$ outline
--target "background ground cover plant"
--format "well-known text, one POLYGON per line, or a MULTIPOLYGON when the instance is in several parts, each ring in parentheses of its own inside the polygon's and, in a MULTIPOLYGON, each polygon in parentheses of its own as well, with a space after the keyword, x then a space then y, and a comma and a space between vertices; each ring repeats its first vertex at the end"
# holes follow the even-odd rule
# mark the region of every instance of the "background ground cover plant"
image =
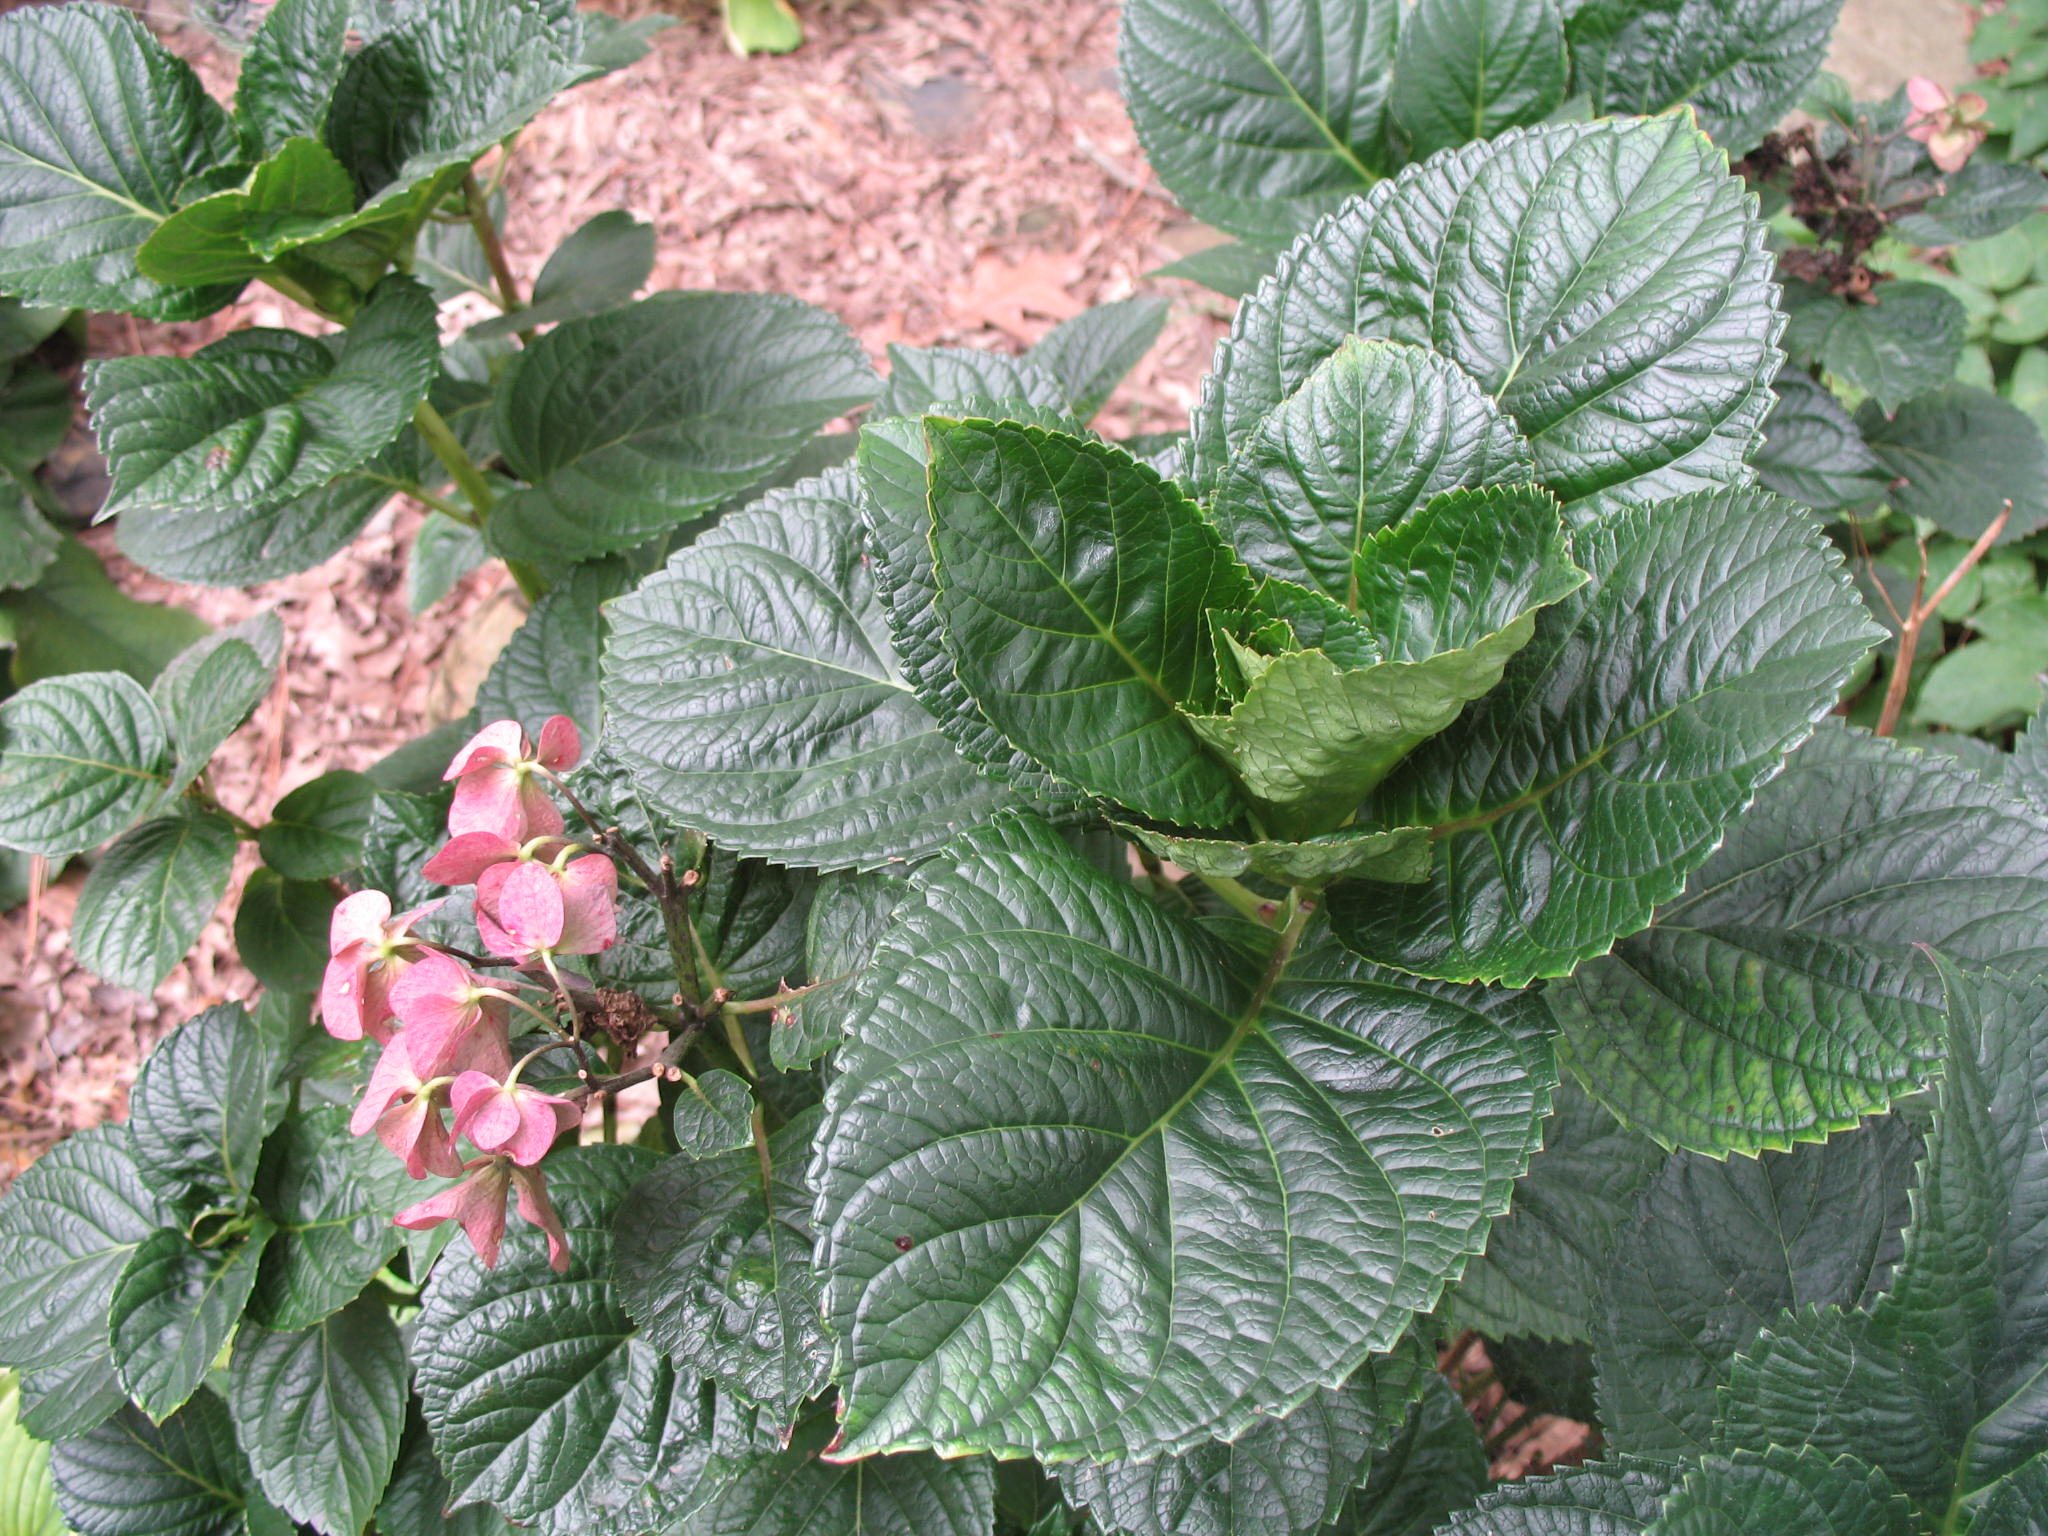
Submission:
MULTIPOLYGON (((1158 313, 1120 307, 1058 331, 1032 358, 899 351, 858 438, 810 450, 833 466, 700 502, 719 456, 648 403, 652 462, 579 452, 521 382, 588 403, 587 365, 683 307, 675 297, 565 320, 491 374, 494 456, 438 437, 425 373, 421 443, 449 451, 417 482, 546 593, 467 726, 353 787, 358 812, 280 817, 269 842, 340 857, 365 888, 255 1013, 193 1019, 138 1082, 131 1123, 69 1142, 5 1206, 22 1251, 4 1358, 24 1370, 24 1422, 58 1441, 60 1507, 78 1529, 435 1528, 446 1503, 564 1529, 2025 1529, 2040 1502, 2026 1303, 2044 839, 2038 739, 1978 771, 1837 726, 1811 734, 1878 635, 1821 525, 1751 469, 1780 357, 1765 232, 1719 149, 1682 116, 1557 121, 1387 175, 1318 222, 1244 307, 1187 439, 1116 446, 1085 424, 1158 313), (521 1127, 600 1078, 658 1074, 668 1103, 641 1146, 562 1146, 543 1154, 556 1235, 515 1227, 498 1242, 490 1203, 409 1177, 346 1120, 373 1083, 390 1087, 338 998, 352 979, 388 986, 396 1043, 445 1024, 449 1008, 530 1007, 607 1060, 547 1044, 509 1092, 521 1127), (1478 1492, 1484 1460, 1430 1344, 1462 1326, 1550 1350, 1531 1391, 1597 1378, 1603 1428, 1624 1456, 1451 1513, 1478 1492), (618 875, 617 911, 566 941, 571 863, 618 875), (386 1218, 464 1213, 481 1245, 438 1252, 448 1224, 405 1238, 386 1218), (335 1422, 362 1454, 308 1458, 285 1423, 335 1422), (375 932, 357 922, 476 884, 476 895, 375 932), (1843 1403, 1900 1414, 1899 1429, 1842 1421, 1843 1403), (332 989, 317 1032, 304 1018, 316 969, 332 989), (504 983, 427 986, 466 965, 504 983), (558 458, 507 449, 523 424, 558 458)), ((213 425, 221 441, 116 440, 124 393, 254 388, 216 358, 94 378, 119 485, 123 453, 206 543, 300 504, 247 409, 213 425), (245 448, 260 489, 226 517, 210 481, 245 448)), ((9 735, 0 774, 62 775, 74 837, 115 827, 208 728, 110 676, 77 686, 118 698, 143 745, 109 772, 9 735)), ((1349 110, 1405 160, 1401 75, 1456 16, 1361 8, 1349 110)), ((1375 172, 1307 92, 1268 127, 1310 136, 1247 164, 1215 133, 1241 100, 1178 105, 1210 187, 1323 156, 1360 186, 1375 172)), ((260 369, 313 426, 349 352, 403 334, 408 288, 333 268, 361 297, 350 339, 260 369)), ((411 1082, 388 1127, 432 1175, 436 1132, 483 1131, 468 1195, 531 1149, 430 1075, 411 1082)), ((1556 24, 1575 73, 1664 14, 1556 24)), ((14 734, 85 719, 26 691, 0 717, 14 734)), ((1294 78, 1256 38, 1209 61, 1294 78)), ((727 325, 706 350, 723 362, 760 343, 727 325)), ((1755 47, 1755 19, 1723 16, 1727 48, 1755 47)), ((743 443, 763 433, 745 411, 720 418, 743 443)))

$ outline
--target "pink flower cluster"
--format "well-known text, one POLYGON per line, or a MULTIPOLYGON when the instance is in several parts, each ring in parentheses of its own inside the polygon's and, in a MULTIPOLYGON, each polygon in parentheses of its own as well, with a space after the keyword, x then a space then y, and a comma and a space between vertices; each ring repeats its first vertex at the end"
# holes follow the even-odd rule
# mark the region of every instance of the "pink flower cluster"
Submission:
POLYGON ((483 949, 517 966, 508 975, 487 977, 413 931, 442 901, 393 916, 389 899, 377 891, 356 892, 335 909, 320 1004, 324 1026, 339 1039, 373 1038, 383 1049, 350 1124, 356 1136, 374 1132, 414 1176, 459 1177, 460 1183, 397 1214, 397 1224, 415 1230, 457 1220, 487 1266, 496 1262, 511 1194, 522 1217, 547 1232, 551 1264, 560 1271, 569 1264, 565 1233, 546 1193, 539 1165, 559 1135, 582 1122, 580 1105, 521 1084, 521 1071, 540 1051, 513 1062, 508 1024, 514 1011, 552 1020, 521 993, 549 995, 561 986, 555 958, 601 952, 616 940, 617 872, 610 859, 572 842, 546 785, 577 762, 582 747, 572 721, 559 715, 544 724, 537 749, 514 720, 490 724, 458 752, 444 777, 456 783, 446 843, 422 869, 439 884, 475 886, 474 915, 483 949), (461 1139, 480 1155, 464 1160, 461 1139))
POLYGON ((1912 112, 1905 127, 1907 136, 1924 144, 1938 169, 1950 174, 1960 171, 1979 145, 1988 137, 1989 128, 1984 119, 1989 107, 1984 97, 1972 92, 1953 94, 1931 78, 1917 76, 1907 81, 1905 89, 1912 112))

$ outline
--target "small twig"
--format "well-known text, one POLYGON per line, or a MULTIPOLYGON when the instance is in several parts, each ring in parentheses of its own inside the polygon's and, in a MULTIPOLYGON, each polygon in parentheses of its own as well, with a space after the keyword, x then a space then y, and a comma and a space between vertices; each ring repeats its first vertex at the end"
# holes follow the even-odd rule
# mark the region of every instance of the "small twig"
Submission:
POLYGON ((680 1073, 680 1064, 703 1029, 703 1021, 693 1021, 673 1033, 664 1048, 653 1061, 611 1077, 590 1081, 570 1091, 565 1097, 581 1105, 597 1095, 613 1095, 644 1082, 680 1073))
POLYGON ((1923 571, 1911 609, 1903 624, 1875 735, 1890 736, 1896 727, 1910 684, 1912 666, 1921 631, 1964 577, 1984 558, 2007 524, 2012 506, 2010 500, 1938 587, 1923 600, 1920 594, 1925 582, 1923 546, 1923 571))

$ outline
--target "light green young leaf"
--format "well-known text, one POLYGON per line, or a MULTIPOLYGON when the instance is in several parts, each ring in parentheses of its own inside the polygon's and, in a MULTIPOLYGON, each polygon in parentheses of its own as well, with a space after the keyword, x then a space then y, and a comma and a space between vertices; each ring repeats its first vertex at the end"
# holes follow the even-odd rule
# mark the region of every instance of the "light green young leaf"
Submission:
POLYGON ((824 422, 871 399, 878 384, 855 338, 834 315, 788 297, 764 294, 669 292, 600 315, 564 323, 516 356, 501 380, 495 400, 497 438, 509 466, 530 485, 499 503, 487 535, 498 552, 523 558, 581 560, 634 547, 750 488, 787 462, 824 422))
POLYGON ((61 1514, 81 1536, 242 1536, 250 1477, 223 1404, 204 1390, 162 1424, 154 1424, 138 1409, 124 1404, 117 1414, 85 1435, 59 1443, 53 1450, 51 1466, 61 1514))
POLYGON ((1453 364, 1420 346, 1347 338, 1242 443, 1216 477, 1208 509, 1227 539, 1255 572, 1309 586, 1348 606, 1357 606, 1356 564, 1374 533, 1418 510, 1438 494, 1461 487, 1526 482, 1535 478, 1529 447, 1473 380, 1453 364))
POLYGON ((686 1147, 634 1187, 622 1204, 614 1227, 614 1270, 619 1298, 652 1343, 668 1352, 680 1372, 715 1380, 721 1389, 767 1410, 780 1423, 791 1422, 804 1401, 825 1388, 831 1353, 819 1313, 819 1285, 812 1268, 811 1192, 802 1174, 819 1115, 807 1110, 774 1134, 762 1159, 749 1137, 739 1149, 706 1156, 686 1147))
POLYGON ((228 1374, 227 1399, 240 1443, 265 1494, 291 1518, 330 1532, 362 1532, 394 1467, 406 1418, 408 1371, 406 1353, 388 1307, 380 1298, 366 1297, 307 1330, 280 1333, 249 1323, 238 1332, 228 1374))
POLYGON ((1727 174, 1725 156, 1682 115, 1520 129, 1408 169, 1339 213, 1286 256, 1272 279, 1241 307, 1193 416, 1193 481, 1207 487, 1266 417, 1350 336, 1399 340, 1432 349, 1470 375, 1530 443, 1539 479, 1569 504, 1603 492, 1638 502, 1740 480, 1771 397, 1767 386, 1777 370, 1774 268, 1743 183, 1727 174), (1515 251, 1544 251, 1542 261, 1518 260, 1515 251))
POLYGON ((1872 304, 1847 300, 1812 284, 1794 283, 1784 289, 1788 318, 1782 344, 1794 365, 1816 365, 1876 400, 1883 411, 1892 413, 1914 396, 1942 387, 1953 379, 1968 328, 1968 313, 1955 297, 1929 282, 1896 282, 1883 285, 1872 304))
POLYGON ((1366 189, 1394 166, 1387 106, 1400 12, 1399 0, 1373 0, 1304 10, 1280 0, 1139 0, 1123 12, 1119 52, 1123 88, 1139 137, 1154 171, 1191 215, 1254 244, 1280 248, 1345 199, 1366 189))
POLYGON ((653 225, 634 220, 625 210, 613 209, 596 215, 570 234, 549 258, 534 283, 527 307, 480 322, 465 333, 472 341, 484 341, 540 326, 597 314, 625 305, 646 284, 654 263, 656 238, 653 225))
POLYGON ((1511 660, 1502 684, 1404 762, 1360 813, 1361 828, 1434 827, 1438 858, 1427 884, 1397 886, 1354 881, 1334 891, 1336 931, 1367 956, 1424 974, 1516 984, 1566 973, 1643 926, 1722 839, 1730 822, 1832 704, 1846 674, 1878 636, 1833 552, 1802 510, 1766 492, 1725 490, 1626 510, 1575 534, 1575 558, 1593 580, 1539 616, 1536 639, 1511 660))
POLYGON ((1029 362, 1047 371, 1059 382, 1065 396, 1058 404, 1084 422, 1095 417, 1119 384, 1152 348, 1167 320, 1170 307, 1163 298, 1133 297, 1098 305, 1053 327, 1028 353, 1029 362))
POLYGON ((266 864, 283 876, 298 880, 318 880, 340 875, 361 863, 363 839, 378 791, 367 775, 338 769, 322 775, 290 791, 276 803, 269 821, 258 830, 257 841, 266 864))
POLYGON ((132 1092, 129 1125, 134 1154, 143 1180, 167 1199, 177 1201, 195 1189, 214 1198, 252 1194, 261 1144, 283 1114, 284 1096, 276 1081, 278 1063, 241 1004, 213 1006, 181 1024, 154 1049, 139 1072, 132 1092))
POLYGON ((136 1404, 159 1423, 191 1399, 234 1330, 255 1282, 258 1263, 271 1233, 270 1223, 257 1216, 253 1229, 241 1240, 211 1248, 199 1248, 181 1229, 162 1229, 141 1242, 114 1288, 108 1318, 113 1352, 123 1385, 136 1404))
POLYGON ((61 858, 98 846, 145 816, 164 797, 171 774, 164 723, 146 691, 125 673, 79 673, 32 684, 0 704, 0 833, 9 847, 61 858))
POLYGON ((159 283, 188 285, 248 280, 271 271, 270 256, 353 209, 353 187, 347 172, 326 148, 309 138, 291 138, 255 169, 244 186, 215 193, 181 208, 156 229, 137 254, 138 268, 159 283))
POLYGON ((57 1510, 55 1491, 49 1470, 50 1448, 30 1435, 19 1423, 20 1387, 11 1374, 0 1374, 0 1528, 15 1536, 69 1536, 68 1528, 57 1510))
POLYGON ((271 509, 330 485, 336 478, 367 463, 404 429, 439 367, 432 298, 414 279, 398 274, 381 283, 353 324, 334 344, 288 331, 257 329, 235 332, 189 358, 135 357, 101 360, 88 373, 88 402, 114 480, 102 515, 109 516, 135 508, 162 511, 233 505, 271 509))
POLYGON ((1563 21, 1554 0, 1420 0, 1404 19, 1394 75, 1391 109, 1416 159, 1546 118, 1565 98, 1570 69, 1563 21))
POLYGON ((1795 754, 1677 899, 1659 910, 1653 925, 1545 992, 1573 1073, 1628 1123, 1666 1143, 1718 1156, 1815 1140, 1848 1127, 1923 1082, 1940 1035, 1938 1001, 1910 946, 1924 942, 1964 960, 2003 960, 2048 948, 2048 819, 1943 758, 1838 729, 1825 729, 1795 754))
POLYGON ((184 182, 233 160, 237 146, 232 126, 189 65, 159 45, 137 16, 111 5, 19 8, 0 20, 0 290, 40 305, 122 310, 162 320, 193 319, 232 301, 240 283, 194 289, 161 287, 136 270, 135 253, 173 209, 175 196, 184 182))
POLYGON ((881 604, 863 558, 853 476, 842 470, 767 497, 753 510, 728 518, 609 610, 612 628, 603 677, 611 744, 652 803, 680 824, 700 830, 737 852, 822 868, 869 867, 924 854, 1008 801, 1006 794, 963 763, 895 666, 881 604))
POLYGON ((1216 700, 1208 610, 1249 607, 1252 578, 1181 490, 1117 448, 1019 424, 927 418, 938 615, 958 679, 991 724, 1054 775, 1163 822, 1222 827, 1236 820, 1243 804, 1229 775, 1208 753, 1182 712, 1206 713, 1216 700))
POLYGON ((846 1454, 918 1449, 1141 1458, 1239 1434, 1390 1346, 1479 1246, 1533 1146, 1548 1094, 1547 1046, 1521 997, 1423 985, 1360 965, 1331 945, 1276 971, 1268 957, 1229 947, 1082 858, 1042 821, 1013 816, 969 834, 920 870, 854 990, 857 1031, 840 1048, 813 1177, 827 1325, 837 1334, 846 1454))
POLYGON ((227 890, 238 842, 234 827, 217 813, 193 809, 155 818, 132 829, 100 854, 79 895, 71 939, 78 961, 110 983, 149 993, 183 960, 227 890))

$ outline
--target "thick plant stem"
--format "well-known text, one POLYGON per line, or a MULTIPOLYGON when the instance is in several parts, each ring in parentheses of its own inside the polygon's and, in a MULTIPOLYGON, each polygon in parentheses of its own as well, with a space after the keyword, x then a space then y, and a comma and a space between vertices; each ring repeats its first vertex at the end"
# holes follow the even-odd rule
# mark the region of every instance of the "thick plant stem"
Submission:
POLYGON ((1935 591, 1923 599, 1921 590, 1925 581, 1923 548, 1923 572, 1908 613, 1902 617, 1898 643, 1875 735, 1890 736, 1896 727, 1910 684, 1913 662, 1922 630, 1967 573, 1982 560, 2007 525, 2011 509, 2010 500, 1935 591))
POLYGON ((449 473, 469 503, 479 521, 487 518, 496 500, 482 471, 470 457, 455 433, 431 402, 423 399, 414 409, 413 424, 436 458, 449 473))
POLYGON ((1235 910, 1252 921, 1262 924, 1270 924, 1277 912, 1276 903, 1260 896, 1234 879, 1219 876, 1201 875, 1203 882, 1219 897, 1235 910))

